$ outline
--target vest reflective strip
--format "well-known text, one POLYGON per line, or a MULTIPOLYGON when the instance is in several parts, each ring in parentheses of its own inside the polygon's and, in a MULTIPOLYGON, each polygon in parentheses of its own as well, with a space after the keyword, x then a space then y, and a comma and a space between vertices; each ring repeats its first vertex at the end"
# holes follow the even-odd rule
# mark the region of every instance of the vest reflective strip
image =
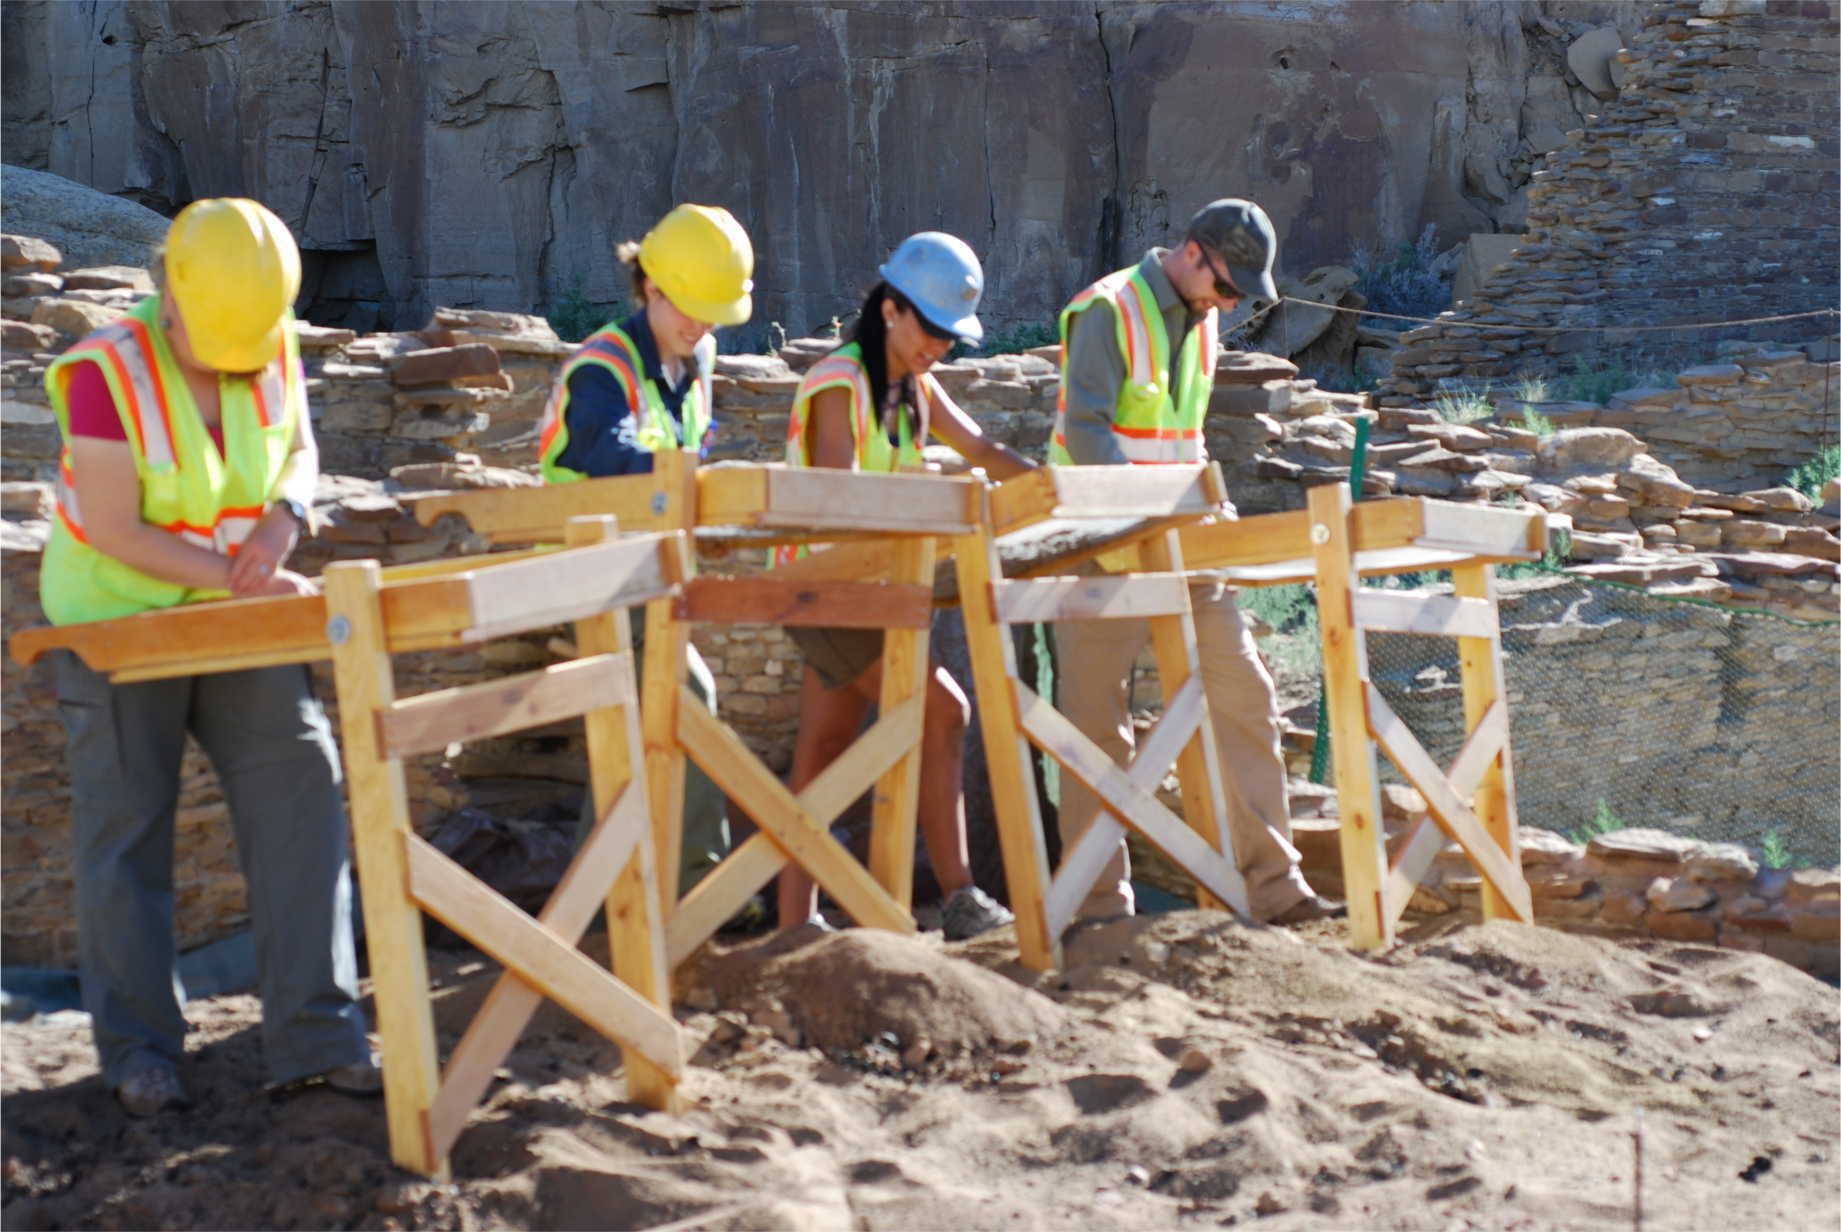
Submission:
POLYGON ((568 362, 558 377, 544 412, 544 424, 540 435, 539 458, 546 456, 556 435, 565 426, 563 405, 567 397, 568 382, 580 364, 592 358, 606 361, 618 369, 624 379, 629 409, 637 419, 644 411, 634 364, 618 342, 607 334, 597 334, 589 338, 568 362))
POLYGON ((149 363, 142 343, 128 327, 132 320, 125 318, 75 346, 66 354, 93 355, 98 363, 106 365, 117 377, 117 386, 130 394, 129 421, 136 436, 140 454, 147 464, 157 469, 174 466, 175 455, 169 415, 157 366, 149 363))
POLYGON ((821 360, 810 369, 795 395, 795 411, 789 422, 785 461, 790 465, 808 465, 805 439, 811 400, 824 391, 834 388, 844 388, 851 391, 851 410, 858 462, 862 461, 864 433, 872 429, 866 418, 866 410, 872 403, 873 397, 866 370, 861 363, 851 357, 833 355, 821 360))
POLYGON ((131 347, 117 346, 112 349, 116 355, 135 375, 136 414, 141 424, 144 456, 151 466, 172 466, 176 459, 169 401, 155 355, 155 346, 150 332, 145 324, 131 316, 122 318, 119 323, 132 334, 136 345, 131 347), (151 389, 153 397, 147 397, 146 389, 151 389))
POLYGON ((1139 279, 1132 277, 1127 280, 1113 301, 1126 327, 1129 378, 1132 383, 1142 386, 1168 383, 1168 357, 1158 355, 1155 343, 1162 331, 1152 331, 1146 315, 1157 310, 1155 304, 1146 305, 1140 293, 1139 279))

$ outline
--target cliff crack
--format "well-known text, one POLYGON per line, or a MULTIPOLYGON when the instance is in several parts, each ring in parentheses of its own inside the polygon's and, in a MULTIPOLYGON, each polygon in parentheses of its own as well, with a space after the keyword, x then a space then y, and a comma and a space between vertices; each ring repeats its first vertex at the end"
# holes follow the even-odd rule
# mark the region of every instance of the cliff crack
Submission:
POLYGON ((1119 264, 1120 248, 1123 232, 1122 161, 1119 138, 1118 104, 1113 85, 1114 70, 1104 32, 1104 10, 1097 7, 1094 11, 1100 51, 1104 65, 1103 78, 1111 130, 1112 176, 1110 189, 1102 200, 1097 248, 1104 259, 1104 268, 1113 268, 1119 264))
POLYGON ((327 151, 324 142, 324 129, 329 97, 330 69, 330 49, 323 46, 319 88, 321 96, 321 107, 317 118, 313 144, 314 152, 313 165, 309 173, 306 194, 298 223, 294 229, 303 240, 309 237, 308 225, 319 182, 325 166, 327 151))

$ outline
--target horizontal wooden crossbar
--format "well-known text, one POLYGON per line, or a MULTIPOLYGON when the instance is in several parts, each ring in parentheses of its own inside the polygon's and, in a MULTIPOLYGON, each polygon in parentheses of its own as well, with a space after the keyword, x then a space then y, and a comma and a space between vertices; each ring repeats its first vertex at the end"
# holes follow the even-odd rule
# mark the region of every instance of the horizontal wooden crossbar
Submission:
POLYGON ((673 614, 682 621, 725 623, 771 623, 786 626, 821 626, 887 629, 929 627, 932 615, 932 589, 928 586, 882 582, 786 580, 772 574, 758 577, 732 578, 700 576, 687 583, 674 603, 673 614))
POLYGON ((463 575, 468 587, 473 623, 466 631, 467 640, 481 640, 578 619, 643 603, 666 594, 680 581, 675 553, 664 549, 667 540, 657 536, 642 536, 553 552, 463 575))
POLYGON ((1358 588, 1352 594, 1354 623, 1365 631, 1459 637, 1496 637, 1499 631, 1495 606, 1486 600, 1445 595, 1421 595, 1413 592, 1358 588))
POLYGON ((993 588, 998 620, 1008 623, 1090 619, 1127 619, 1184 614, 1189 610, 1185 575, 1175 573, 1138 573, 1111 577, 1065 577, 996 582, 993 588))
POLYGON ((1365 685, 1370 732, 1409 781, 1426 799, 1429 809, 1447 834, 1462 846, 1478 870, 1523 921, 1532 921, 1531 896, 1519 866, 1519 853, 1503 851, 1403 721, 1391 709, 1382 694, 1373 684, 1365 685))
POLYGON ((611 699, 631 696, 635 680, 630 652, 582 658, 507 678, 432 692, 395 702, 377 714, 384 757, 403 757, 581 715, 588 710, 607 705, 611 699))
POLYGON ((624 533, 660 528, 664 505, 654 501, 656 486, 651 474, 586 479, 575 483, 526 488, 443 492, 409 501, 416 517, 423 525, 431 525, 443 515, 454 514, 464 518, 472 530, 496 542, 524 542, 561 539, 566 522, 576 516, 613 515, 624 533))
POLYGON ((1049 519, 1083 520, 1129 518, 1203 517, 1219 509, 1226 497, 1225 486, 1214 464, 1159 466, 1107 466, 1043 467, 1005 482, 991 492, 991 522, 993 533, 1002 536, 1049 519))
POLYGON ((674 1078, 681 1077, 683 1066, 675 1021, 464 869, 423 839, 409 834, 404 839, 410 874, 410 893, 421 907, 515 972, 522 979, 615 1042, 633 1050, 674 1078))
POLYGON ((733 526, 793 530, 805 535, 827 532, 874 532, 955 536, 976 530, 981 486, 966 478, 931 475, 896 475, 770 464, 701 467, 696 471, 697 499, 696 524, 707 527, 733 526))

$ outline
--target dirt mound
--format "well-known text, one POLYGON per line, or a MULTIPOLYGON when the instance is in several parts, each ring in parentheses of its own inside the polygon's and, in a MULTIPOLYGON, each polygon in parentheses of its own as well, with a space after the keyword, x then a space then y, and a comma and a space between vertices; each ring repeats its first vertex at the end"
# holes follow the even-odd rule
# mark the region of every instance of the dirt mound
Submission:
POLYGON ((1065 1014, 1050 999, 1018 988, 1013 981, 952 954, 936 939, 852 929, 785 951, 773 942, 707 956, 686 980, 707 987, 720 1003, 759 1018, 784 1013, 806 1043, 824 1049, 855 1049, 882 1038, 903 1051, 924 1040, 943 1053, 960 1053, 995 1047, 1012 1051, 1058 1034, 1065 1026, 1065 1014))
MULTIPOLYGON (((265 1227, 1148 1228, 1249 1224, 1265 1229, 1499 1227, 1630 1228, 1636 1198, 1635 1144, 1643 1147, 1643 1219, 1650 1228, 1836 1227, 1841 1221, 1836 1113, 1841 1090, 1841 1012, 1833 989, 1765 956, 1666 943, 1630 945, 1501 923, 1431 927, 1381 957, 1348 952, 1333 924, 1293 934, 1201 911, 1076 928, 1061 972, 1023 972, 999 935, 958 945, 865 932, 712 951, 681 973, 689 1065, 680 1115, 650 1113, 625 1103, 617 1047, 548 1008, 519 1042, 453 1152, 454 1185, 431 1185, 389 1167, 381 1106, 314 1092, 275 1106, 259 1098, 255 999, 225 996, 189 1006, 195 1030, 183 1076, 201 1105, 192 1114, 130 1124, 100 1088, 77 1015, 4 1026, 4 1227, 11 1228, 265 1227)), ((433 955, 443 1048, 498 972, 475 955, 433 955)))

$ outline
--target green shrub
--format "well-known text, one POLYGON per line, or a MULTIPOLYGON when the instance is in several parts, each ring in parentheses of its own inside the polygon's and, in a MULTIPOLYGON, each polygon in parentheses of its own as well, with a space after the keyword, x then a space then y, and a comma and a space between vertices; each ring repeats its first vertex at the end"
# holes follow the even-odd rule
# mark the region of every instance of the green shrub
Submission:
POLYGON ((1557 426, 1547 416, 1531 407, 1524 407, 1521 413, 1524 426, 1539 438, 1544 440, 1554 435, 1557 426))
POLYGON ((1626 828, 1628 824, 1616 814, 1605 798, 1599 797, 1593 817, 1589 821, 1567 833, 1568 840, 1583 845, 1588 843, 1595 837, 1626 828))
POLYGON ((1468 424, 1488 418, 1493 412, 1493 407, 1484 391, 1477 389, 1443 392, 1434 399, 1434 409, 1443 421, 1453 424, 1468 424))
POLYGON ((1774 829, 1764 834, 1760 845, 1764 866, 1773 869, 1789 869, 1809 867, 1813 864, 1808 858, 1793 853, 1785 842, 1780 831, 1774 829))
POLYGON ((1353 256, 1350 266, 1357 277, 1356 289, 1367 299, 1367 307, 1375 311, 1429 318, 1450 306, 1451 273, 1441 269, 1433 225, 1428 223, 1415 242, 1401 244, 1388 257, 1361 247, 1353 256))
POLYGON ((579 342, 607 322, 621 315, 621 303, 599 304, 587 299, 583 276, 578 272, 573 278, 567 291, 545 314, 550 324, 560 338, 569 342, 579 342))
POLYGON ((1058 325, 1053 322, 1026 322, 1006 329, 989 331, 976 346, 968 349, 984 357, 1019 354, 1030 349, 1060 343, 1058 325))
POLYGON ((1815 457, 1791 470, 1786 479, 1786 484, 1819 503, 1823 488, 1829 480, 1841 476, 1841 446, 1831 445, 1824 447, 1815 457))
POLYGON ((1267 659, 1276 675, 1286 679, 1313 678, 1321 674, 1321 636, 1313 588, 1303 583, 1266 587, 1249 587, 1240 592, 1238 602, 1242 609, 1257 616, 1275 630, 1264 646, 1267 659))

